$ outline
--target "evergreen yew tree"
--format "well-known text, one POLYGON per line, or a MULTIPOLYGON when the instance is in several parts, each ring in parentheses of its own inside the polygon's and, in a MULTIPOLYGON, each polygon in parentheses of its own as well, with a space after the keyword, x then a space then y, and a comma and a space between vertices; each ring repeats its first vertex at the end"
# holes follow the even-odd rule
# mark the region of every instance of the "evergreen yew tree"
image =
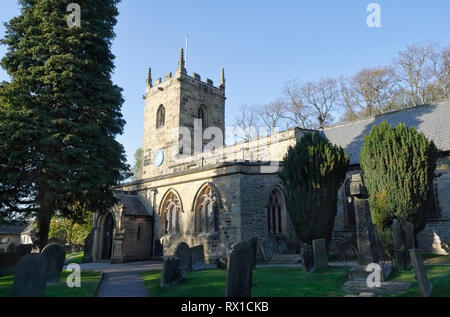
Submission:
POLYGON ((69 27, 67 23, 67 7, 71 0, 20 0, 21 14, 6 23, 6 34, 0 43, 7 46, 6 56, 1 60, 1 64, 11 77, 11 81, 0 84, 0 209, 3 213, 34 216, 38 224, 37 245, 40 249, 47 244, 50 222, 55 212, 69 219, 81 219, 84 210, 103 211, 115 202, 111 188, 129 176, 123 147, 115 140, 115 136, 122 133, 125 122, 120 112, 123 101, 120 88, 112 83, 111 76, 114 69, 110 43, 115 36, 113 28, 116 23, 118 0, 76 0, 81 8, 81 27, 69 27))
POLYGON ((424 228, 427 218, 426 210, 431 194, 432 182, 437 159, 437 149, 432 141, 428 141, 423 133, 418 133, 414 127, 409 128, 402 124, 398 124, 395 128, 385 121, 378 125, 374 125, 369 134, 364 137, 364 142, 360 156, 360 163, 364 173, 364 179, 369 195, 369 205, 371 212, 372 221, 379 231, 388 230, 394 218, 398 218, 401 223, 408 221, 413 222, 416 234, 424 228))
POLYGON ((284 184, 284 191, 287 210, 294 225, 296 233, 303 242, 310 243, 313 239, 323 238, 330 241, 336 213, 337 192, 345 178, 346 169, 348 164, 348 159, 343 149, 330 143, 322 133, 306 133, 294 147, 289 147, 288 151, 283 160, 283 169, 280 176, 284 184))

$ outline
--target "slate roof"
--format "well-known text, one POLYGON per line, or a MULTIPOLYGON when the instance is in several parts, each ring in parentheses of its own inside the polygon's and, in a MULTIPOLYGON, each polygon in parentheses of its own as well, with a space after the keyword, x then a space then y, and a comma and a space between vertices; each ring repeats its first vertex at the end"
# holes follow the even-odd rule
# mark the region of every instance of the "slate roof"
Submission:
POLYGON ((122 192, 115 192, 114 194, 116 198, 118 198, 123 207, 123 214, 127 215, 142 216, 151 216, 152 214, 151 210, 147 207, 145 203, 141 197, 135 194, 130 194, 122 192))
POLYGON ((0 226, 0 234, 7 235, 16 235, 25 234, 29 233, 32 229, 32 227, 30 223, 25 223, 27 224, 13 225, 4 225, 0 226))
POLYGON ((350 159, 350 164, 359 164, 359 156, 363 142, 363 137, 370 132, 373 125, 386 121, 394 126, 401 122, 410 127, 414 126, 419 132, 423 132, 428 139, 433 140, 439 151, 450 151, 450 99, 439 103, 418 106, 387 113, 366 119, 325 128, 324 132, 326 136, 331 142, 344 148, 350 159))

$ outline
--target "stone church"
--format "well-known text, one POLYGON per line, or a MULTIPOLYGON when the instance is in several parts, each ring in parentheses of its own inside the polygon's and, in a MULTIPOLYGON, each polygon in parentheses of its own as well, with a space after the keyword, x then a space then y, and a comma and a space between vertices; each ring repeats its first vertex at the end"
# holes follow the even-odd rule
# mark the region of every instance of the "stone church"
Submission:
MULTIPOLYGON (((440 152, 433 189, 434 199, 426 229, 419 234, 419 248, 437 253, 447 253, 450 237, 450 101, 401 110, 354 122, 333 126, 320 131, 293 128, 251 141, 228 146, 207 148, 208 139, 197 144, 194 135, 207 135, 210 127, 218 127, 223 134, 225 126, 225 77, 223 68, 217 87, 210 78, 202 81, 199 74, 187 75, 184 57, 181 49, 177 70, 153 82, 150 69, 146 84, 145 98, 142 173, 138 180, 124 184, 114 192, 120 202, 110 210, 94 215, 91 248, 87 257, 94 261, 101 260, 110 260, 114 263, 149 259, 173 254, 180 243, 186 243, 191 247, 203 244, 206 261, 211 263, 225 255, 230 245, 243 239, 258 238, 258 244, 271 249, 273 253, 294 253, 299 251, 300 244, 293 230, 285 205, 281 181, 277 175, 281 167, 281 161, 289 146, 295 145, 306 132, 324 133, 330 141, 344 148, 351 159, 346 180, 339 190, 337 212, 333 236, 355 241, 355 215, 348 185, 351 175, 360 171, 358 159, 363 137, 370 131, 372 125, 385 120, 394 125, 400 122, 415 127, 435 143, 440 152), (180 139, 181 134, 189 136, 180 139)), ((224 145, 222 134, 220 144, 224 145)))

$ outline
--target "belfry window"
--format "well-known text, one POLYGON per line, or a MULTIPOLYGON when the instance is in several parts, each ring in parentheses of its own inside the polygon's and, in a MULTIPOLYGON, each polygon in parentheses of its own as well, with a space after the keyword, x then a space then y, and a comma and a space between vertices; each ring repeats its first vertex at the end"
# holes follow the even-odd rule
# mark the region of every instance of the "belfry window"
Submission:
POLYGON ((157 116, 156 128, 159 128, 165 125, 165 107, 162 105, 160 105, 157 111, 157 116))
POLYGON ((206 118, 206 110, 204 105, 202 105, 198 108, 197 115, 197 119, 201 120, 202 128, 205 129, 207 125, 206 118))

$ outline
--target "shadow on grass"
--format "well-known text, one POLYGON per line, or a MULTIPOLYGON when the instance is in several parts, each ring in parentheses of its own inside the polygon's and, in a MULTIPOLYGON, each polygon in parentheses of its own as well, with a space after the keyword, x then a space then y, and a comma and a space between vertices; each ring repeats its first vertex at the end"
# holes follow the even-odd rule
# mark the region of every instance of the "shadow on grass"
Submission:
MULTIPOLYGON (((274 267, 269 268, 258 268, 254 270, 253 279, 252 296, 259 297, 305 297, 317 296, 321 297, 340 296, 346 295, 341 289, 342 284, 347 280, 344 268, 330 268, 313 273, 307 273, 302 271, 298 268, 274 267)), ((195 272, 190 272, 186 274, 186 279, 180 284, 164 289, 160 289, 160 281, 161 271, 153 271, 142 274, 146 286, 151 295, 157 297, 222 297, 225 295, 226 271, 213 269, 195 272)))
MULTIPOLYGON (((69 288, 66 283, 66 279, 71 272, 63 271, 61 279, 59 283, 52 283, 47 285, 45 297, 92 297, 97 287, 98 282, 100 281, 101 273, 97 272, 93 272, 87 271, 85 272, 81 271, 81 287, 79 288, 75 287, 69 288)), ((14 282, 14 275, 8 275, 0 278, 0 297, 12 297, 12 290, 14 282)))
MULTIPOLYGON (((450 266, 429 266, 425 266, 427 273, 429 279, 433 285, 432 297, 450 297, 450 266)), ((398 282, 407 282, 412 283, 408 290, 392 296, 397 297, 419 297, 421 296, 418 284, 413 275, 412 271, 404 270, 400 272, 394 272, 390 279, 391 281, 398 282)))

